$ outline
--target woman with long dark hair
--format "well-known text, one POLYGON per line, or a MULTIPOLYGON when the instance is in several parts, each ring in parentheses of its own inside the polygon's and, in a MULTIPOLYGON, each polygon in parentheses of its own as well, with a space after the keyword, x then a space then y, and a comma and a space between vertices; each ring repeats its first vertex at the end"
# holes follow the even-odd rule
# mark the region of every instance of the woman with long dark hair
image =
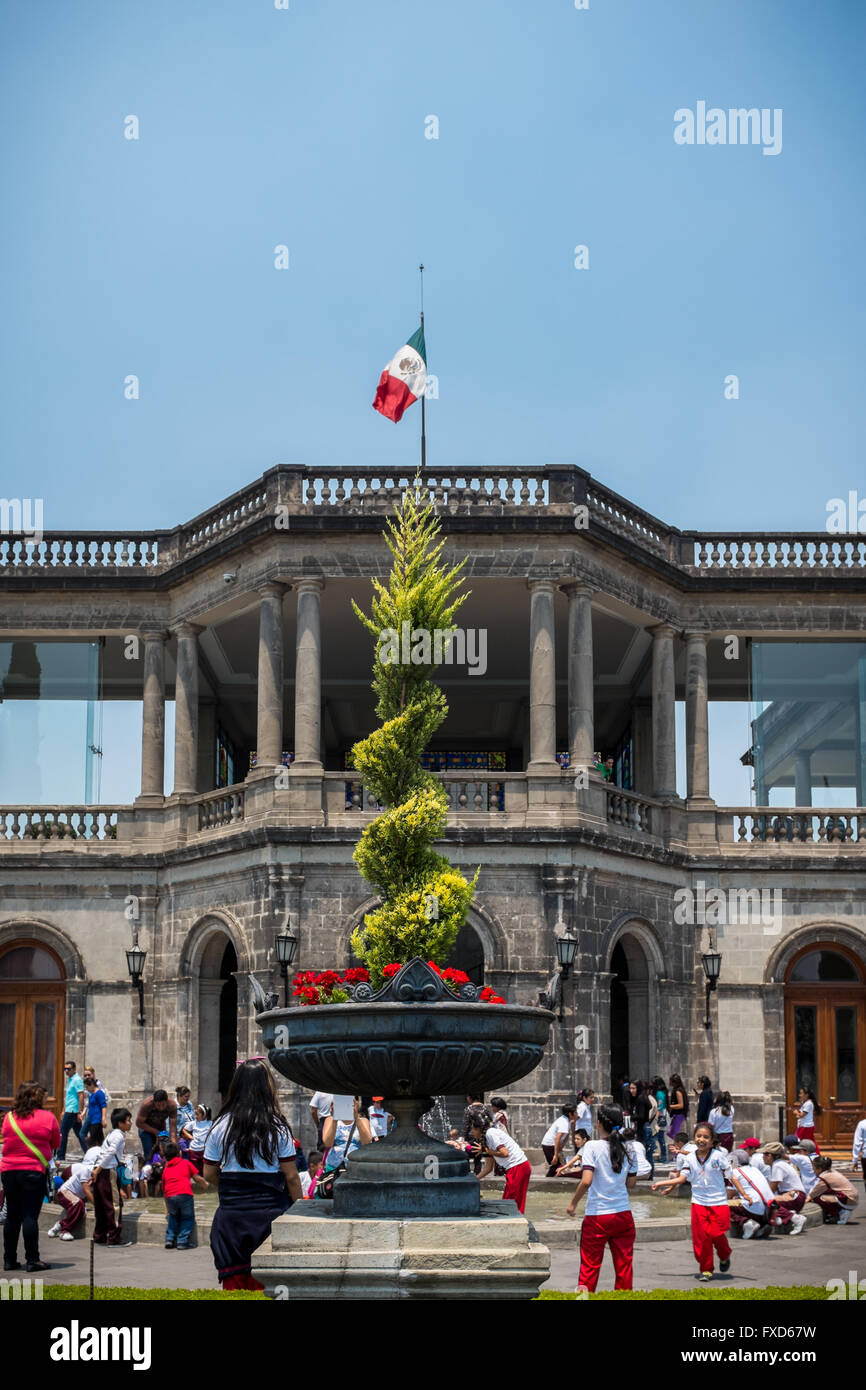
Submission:
POLYGON ((573 1217, 583 1196, 587 1195, 586 1211, 581 1228, 579 1288, 592 1292, 596 1290, 605 1247, 609 1245, 615 1269, 615 1289, 630 1290, 633 1283, 633 1256, 635 1229, 628 1193, 636 1182, 637 1164, 635 1157, 627 1149, 622 1137, 623 1113, 619 1105, 605 1104, 598 1107, 597 1120, 600 1139, 585 1143, 581 1152, 582 1162, 580 1183, 567 1209, 567 1214, 573 1217))
POLYGON ((667 1136, 672 1139, 687 1125, 689 1109, 689 1101, 687 1092, 681 1077, 677 1074, 673 1074, 669 1081, 669 1103, 668 1107, 671 1118, 667 1136))
POLYGON ((38 1220, 46 1190, 46 1175, 53 1153, 60 1145, 60 1127, 54 1113, 42 1107, 47 1093, 42 1085, 31 1081, 19 1086, 14 1104, 4 1117, 2 1127, 3 1150, 0 1170, 5 1198, 4 1253, 4 1271, 20 1269, 18 1257, 18 1238, 23 1230, 26 1272, 42 1271, 51 1267, 40 1260, 38 1220))
POLYGON ((696 1123, 712 1122, 710 1113, 714 1105, 712 1082, 707 1075, 700 1076, 694 1089, 697 1100, 696 1123))
POLYGON ((264 1288, 251 1277, 252 1254, 269 1235, 273 1221, 303 1195, 295 1161, 295 1147, 290 1127, 281 1112, 271 1073, 262 1061, 250 1060, 241 1063, 233 1075, 227 1098, 208 1135, 204 1150, 204 1176, 208 1182, 219 1184, 219 1205, 211 1227, 210 1242, 219 1278, 224 1290, 264 1288))

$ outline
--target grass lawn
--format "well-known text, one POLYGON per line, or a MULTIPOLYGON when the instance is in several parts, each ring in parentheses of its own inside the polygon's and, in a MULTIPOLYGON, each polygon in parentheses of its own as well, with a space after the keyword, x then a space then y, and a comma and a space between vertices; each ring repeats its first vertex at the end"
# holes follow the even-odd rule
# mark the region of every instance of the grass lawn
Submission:
POLYGON ((765 1288, 751 1289, 712 1287, 696 1288, 692 1290, 658 1290, 618 1292, 610 1291, 589 1295, 589 1299, 579 1299, 576 1293, 553 1291, 542 1291, 538 1296, 538 1300, 555 1301, 583 1301, 596 1300, 619 1301, 703 1301, 707 1300, 726 1301, 828 1301, 830 1291, 824 1286, 770 1286, 765 1288))
MULTIPOLYGON (((768 1301, 826 1301, 830 1295, 826 1288, 814 1286, 772 1287, 755 1290, 717 1288, 697 1288, 693 1291, 663 1290, 600 1293, 590 1296, 591 1300, 621 1301, 768 1301)), ((223 1292, 217 1289, 188 1290, 159 1288, 139 1289, 128 1287, 97 1287, 94 1301, 161 1301, 242 1300, 269 1301, 263 1293, 242 1291, 223 1292)), ((55 1284, 44 1287, 44 1301, 88 1301, 88 1284, 68 1285, 55 1284)), ((535 1301, 590 1301, 579 1299, 575 1293, 543 1290, 535 1301)))

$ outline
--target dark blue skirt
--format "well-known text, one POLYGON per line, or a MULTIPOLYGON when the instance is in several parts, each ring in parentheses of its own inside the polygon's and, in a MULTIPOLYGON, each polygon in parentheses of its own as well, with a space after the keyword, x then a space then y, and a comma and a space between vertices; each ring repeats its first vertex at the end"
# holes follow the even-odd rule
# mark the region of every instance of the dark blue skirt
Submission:
POLYGON ((219 1280, 240 1274, 250 1274, 252 1253, 269 1237, 273 1220, 287 1211, 292 1204, 283 1173, 244 1172, 240 1173, 221 1173, 219 1181, 219 1205, 211 1226, 210 1242, 219 1280))

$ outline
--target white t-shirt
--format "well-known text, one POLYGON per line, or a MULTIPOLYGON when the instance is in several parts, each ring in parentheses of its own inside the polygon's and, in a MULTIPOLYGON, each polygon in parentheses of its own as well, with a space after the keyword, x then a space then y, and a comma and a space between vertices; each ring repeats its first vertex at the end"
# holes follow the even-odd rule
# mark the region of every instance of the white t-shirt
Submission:
POLYGON ((764 1162, 762 1152, 756 1151, 749 1160, 749 1166, 757 1168, 766 1179, 769 1180, 771 1171, 770 1167, 764 1162))
POLYGON ((615 1172, 611 1164, 610 1146, 607 1140, 591 1140, 585 1144, 581 1151, 582 1170, 593 1169, 592 1182, 586 1196, 586 1215, 597 1215, 631 1210, 626 1183, 628 1176, 637 1174, 637 1160, 635 1155, 626 1150, 626 1158, 619 1173, 615 1172))
POLYGON ((788 1160, 774 1160, 770 1175, 770 1183, 779 1182, 778 1192, 801 1191, 805 1192, 805 1188, 799 1172, 788 1160))
POLYGON ((324 1093, 316 1091, 311 1098, 310 1105, 311 1110, 315 1108, 318 1113, 320 1121, 330 1115, 332 1102, 333 1104, 333 1093, 324 1093))
POLYGON ((732 1170, 736 1175, 751 1200, 747 1201, 740 1199, 744 1209, 748 1211, 751 1215, 762 1216, 766 1214, 768 1204, 773 1200, 773 1194, 768 1181, 760 1170, 749 1165, 737 1167, 732 1170))
POLYGON ((60 1189, 65 1195, 79 1199, 84 1200, 83 1182, 89 1182, 92 1175, 92 1164, 85 1162, 80 1162, 72 1165, 70 1178, 63 1183, 60 1189))
POLYGON ((279 1160, 295 1159, 296 1152, 293 1139, 288 1129, 282 1130, 279 1137, 274 1160, 270 1164, 258 1153, 254 1153, 252 1168, 243 1168, 238 1161, 233 1148, 229 1149, 224 1158, 222 1154, 222 1141, 231 1117, 227 1115, 214 1123, 208 1135, 204 1149, 204 1161, 219 1165, 222 1172, 229 1173, 248 1172, 252 1171, 276 1173, 280 1171, 279 1160))
POLYGON ((358 1129, 357 1124, 337 1121, 333 1146, 328 1151, 326 1157, 326 1167, 330 1169, 336 1168, 345 1159, 361 1146, 361 1140, 358 1129))
POLYGON ((195 1120, 186 1126, 184 1130, 190 1134, 190 1149, 200 1153, 205 1147, 206 1141, 213 1124, 212 1120, 195 1120))
POLYGON ((692 1203, 703 1206, 726 1205, 728 1199, 724 1175, 731 1169, 730 1157, 724 1149, 712 1149, 703 1163, 698 1157, 697 1152, 680 1154, 677 1161, 677 1168, 687 1173, 692 1189, 692 1203))
POLYGON ((731 1133, 733 1132, 734 1107, 732 1105, 729 1116, 724 1115, 721 1108, 714 1108, 710 1111, 709 1122, 714 1128, 716 1135, 731 1133))
POLYGON ((561 1116, 549 1127, 542 1140, 542 1146, 555 1146, 556 1140, 558 1135, 568 1135, 571 1130, 571 1122, 568 1116, 561 1116))
POLYGON ((372 1133, 375 1138, 384 1138, 388 1132, 388 1126, 389 1112, 386 1111, 383 1106, 374 1104, 369 1107, 368 1111, 368 1115, 372 1133))
POLYGON ((809 1098, 798 1108, 803 1112, 801 1118, 798 1119, 798 1127, 805 1128, 814 1127, 814 1104, 809 1098))
POLYGON ((488 1150, 494 1150, 504 1146, 507 1151, 507 1156, 496 1155, 496 1160, 503 1168, 507 1170, 527 1162, 526 1155, 504 1128, 494 1126, 487 1129, 485 1133, 485 1142, 488 1150))
POLYGON ((645 1146, 639 1141, 626 1141, 626 1149, 635 1157, 637 1164, 637 1177, 643 1177, 650 1175, 653 1170, 647 1158, 645 1146))
POLYGON ((810 1191, 816 1180, 816 1174, 811 1160, 806 1153, 790 1153, 787 1160, 799 1173, 804 1185, 804 1190, 810 1191))
POLYGON ((592 1110, 590 1105, 585 1101, 580 1101, 577 1107, 577 1116, 575 1122, 575 1130, 580 1129, 585 1129, 590 1139, 592 1135, 593 1123, 592 1110))
POLYGON ((126 1133, 119 1129, 114 1129, 107 1136, 100 1148, 97 1160, 100 1169, 111 1170, 116 1168, 123 1163, 125 1150, 126 1133))

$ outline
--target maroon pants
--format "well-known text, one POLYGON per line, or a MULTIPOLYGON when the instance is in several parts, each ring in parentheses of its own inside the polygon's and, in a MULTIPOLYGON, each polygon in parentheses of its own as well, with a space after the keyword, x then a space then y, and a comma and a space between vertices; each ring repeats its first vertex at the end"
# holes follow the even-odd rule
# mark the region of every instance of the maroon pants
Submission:
POLYGON ((605 1247, 609 1244, 615 1271, 615 1289, 630 1290, 633 1285, 633 1252, 635 1240, 635 1227, 631 1210, 618 1212, 584 1216, 581 1228, 580 1245, 581 1260, 579 1278, 579 1287, 595 1292, 597 1285, 605 1247))
POLYGON ((733 1141, 734 1137, 732 1132, 728 1133, 724 1133, 716 1136, 716 1145, 723 1148, 730 1152, 733 1150, 733 1141))
POLYGON ((102 1169, 97 1173, 93 1186, 93 1195, 95 1219, 93 1237, 94 1242, 109 1245, 119 1244, 121 1237, 121 1228, 116 1218, 113 1197, 113 1170, 102 1169))
POLYGON ((65 1210, 65 1214, 59 1223, 61 1233, 72 1232, 85 1216, 85 1204, 79 1199, 66 1194, 61 1190, 57 1191, 57 1201, 65 1210))
POLYGON ((784 1201, 777 1200, 777 1205, 780 1210, 786 1208, 792 1213, 799 1213, 806 1201, 806 1195, 805 1191, 797 1192, 795 1196, 784 1201))

